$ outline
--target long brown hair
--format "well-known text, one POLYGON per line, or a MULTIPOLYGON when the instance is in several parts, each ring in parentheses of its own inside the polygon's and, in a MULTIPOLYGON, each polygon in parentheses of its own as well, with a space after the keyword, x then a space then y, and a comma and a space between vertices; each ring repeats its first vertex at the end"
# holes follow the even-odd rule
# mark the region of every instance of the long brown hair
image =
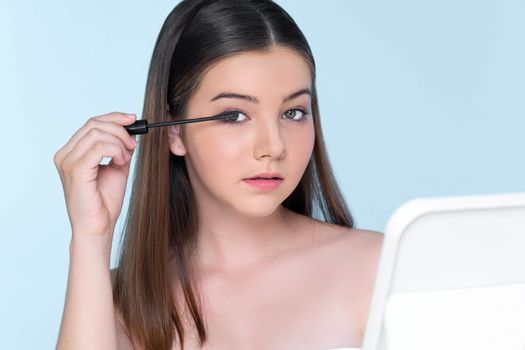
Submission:
MULTIPOLYGON (((134 343, 138 342, 146 350, 158 350, 171 349, 174 339, 178 339, 180 347, 184 348, 185 331, 181 309, 174 298, 174 287, 181 296, 192 320, 201 345, 206 341, 206 328, 202 317, 196 284, 192 277, 191 256, 196 244, 196 237, 199 221, 184 159, 170 152, 166 128, 157 128, 141 139, 134 171, 130 201, 119 252, 118 266, 112 272, 114 305, 121 315, 134 343), (175 267, 173 272, 169 264, 175 267)), ((276 44, 291 48, 303 56, 310 67, 312 78, 312 113, 316 136, 312 156, 299 184, 282 205, 292 211, 316 219, 347 227, 353 227, 353 220, 334 178, 328 159, 321 129, 315 81, 315 62, 307 41, 295 22, 280 6, 269 0, 184 0, 175 7, 165 20, 156 42, 149 69, 143 111, 149 122, 154 122, 184 118, 188 100, 197 88, 206 68, 223 58, 246 51, 263 51, 276 44)))

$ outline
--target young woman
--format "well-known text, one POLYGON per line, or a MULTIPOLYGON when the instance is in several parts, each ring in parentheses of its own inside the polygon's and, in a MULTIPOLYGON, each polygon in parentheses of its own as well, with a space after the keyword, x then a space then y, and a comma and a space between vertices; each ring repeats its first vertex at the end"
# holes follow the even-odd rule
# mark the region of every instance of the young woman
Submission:
POLYGON ((153 129, 141 137, 118 266, 110 271, 110 255, 114 228, 122 206, 131 158, 138 142, 123 127, 134 123, 136 116, 116 112, 90 118, 53 157, 63 185, 72 232, 67 296, 57 347, 61 349, 324 349, 361 346, 382 240, 381 233, 357 229, 332 174, 323 140, 315 82, 315 63, 308 43, 292 18, 278 5, 268 0, 185 0, 178 4, 165 21, 155 45, 146 88, 143 116, 149 123, 215 115, 227 111, 239 111, 238 119, 209 121, 153 129), (110 165, 98 165, 103 156, 112 157, 110 165))

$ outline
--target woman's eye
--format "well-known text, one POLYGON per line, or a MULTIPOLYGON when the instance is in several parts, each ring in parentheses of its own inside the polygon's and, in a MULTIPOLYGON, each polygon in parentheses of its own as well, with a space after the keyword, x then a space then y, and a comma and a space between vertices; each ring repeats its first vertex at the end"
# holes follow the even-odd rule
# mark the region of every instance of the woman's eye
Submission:
POLYGON ((234 117, 222 120, 226 123, 231 124, 238 124, 247 119, 246 115, 239 111, 230 111, 233 112, 238 112, 237 117, 234 117))
MULTIPOLYGON (((303 110, 299 108, 294 108, 287 111, 283 114, 285 118, 294 121, 299 122, 305 120, 307 113, 303 110)), ((248 119, 247 115, 242 112, 234 110, 233 110, 227 112, 236 112, 238 113, 236 117, 226 119, 222 119, 224 123, 232 125, 236 124, 240 124, 248 119)))
POLYGON ((289 110, 284 113, 285 118, 290 119, 296 121, 300 121, 304 119, 306 115, 305 111, 302 111, 304 110, 298 108, 294 108, 289 110))

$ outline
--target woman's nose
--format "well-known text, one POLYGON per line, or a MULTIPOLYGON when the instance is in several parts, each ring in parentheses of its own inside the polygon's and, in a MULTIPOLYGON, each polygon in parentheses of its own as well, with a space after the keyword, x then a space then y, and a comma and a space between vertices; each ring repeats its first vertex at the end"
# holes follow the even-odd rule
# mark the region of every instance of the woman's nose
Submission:
POLYGON ((284 158, 285 152, 285 143, 282 137, 280 128, 279 121, 271 120, 272 121, 265 120, 267 121, 262 121, 256 125, 256 135, 255 140, 254 155, 256 159, 268 158, 271 160, 284 158))

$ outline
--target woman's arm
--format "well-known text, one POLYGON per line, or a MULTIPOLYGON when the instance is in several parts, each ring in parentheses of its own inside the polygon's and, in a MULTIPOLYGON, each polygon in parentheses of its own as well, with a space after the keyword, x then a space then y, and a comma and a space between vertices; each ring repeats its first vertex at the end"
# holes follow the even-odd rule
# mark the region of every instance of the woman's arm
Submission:
POLYGON ((56 349, 98 349, 117 350, 117 337, 110 271, 111 246, 115 224, 121 211, 132 154, 137 144, 135 138, 127 133, 123 126, 131 124, 137 116, 114 112, 89 119, 53 157, 63 186, 67 209, 72 229, 72 238, 70 244, 70 262, 65 305, 56 349), (100 165, 102 157, 112 157, 112 162, 107 165, 100 165))
POLYGON ((64 310, 57 347, 57 349, 112 349, 117 349, 115 319, 109 266, 111 245, 104 240, 105 236, 84 236, 80 234, 74 233, 70 245, 70 262, 67 291, 64 310))

